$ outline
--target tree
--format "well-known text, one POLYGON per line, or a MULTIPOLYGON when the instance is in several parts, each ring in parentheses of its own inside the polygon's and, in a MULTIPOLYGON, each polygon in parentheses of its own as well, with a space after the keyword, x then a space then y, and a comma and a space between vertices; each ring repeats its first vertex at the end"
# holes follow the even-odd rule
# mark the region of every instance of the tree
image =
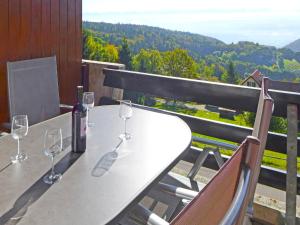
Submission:
POLYGON ((83 33, 83 58, 93 60, 111 62, 117 62, 119 58, 118 50, 116 46, 109 44, 105 42, 100 38, 94 37, 92 32, 88 30, 84 30, 83 33))
POLYGON ((200 74, 200 79, 206 80, 208 81, 212 81, 216 82, 220 80, 217 79, 219 78, 215 76, 216 74, 216 68, 217 68, 215 64, 213 63, 210 65, 204 65, 200 71, 201 71, 200 74))
MULTIPOLYGON (((271 119, 270 124, 270 128, 269 126, 270 131, 279 133, 283 133, 286 134, 287 130, 287 120, 283 118, 279 117, 274 117, 274 115, 271 119)), ((255 118, 256 114, 251 112, 244 112, 244 118, 247 125, 252 127, 254 126, 255 118)))
POLYGON ((116 46, 110 44, 106 44, 108 45, 104 46, 103 61, 110 62, 117 62, 119 58, 119 54, 118 49, 116 46))
POLYGON ((131 53, 129 48, 127 39, 124 37, 123 36, 122 43, 119 54, 119 59, 120 63, 125 64, 126 68, 129 70, 133 69, 132 68, 132 62, 131 53))
POLYGON ((234 65, 232 61, 230 61, 229 64, 227 73, 226 82, 233 84, 234 84, 238 83, 238 79, 236 74, 235 72, 234 65))
POLYGON ((148 50, 142 49, 138 54, 133 57, 132 62, 132 68, 137 71, 151 73, 158 74, 162 74, 163 72, 163 59, 160 52, 156 50, 148 50))
POLYGON ((283 118, 279 117, 272 117, 270 123, 270 130, 274 132, 283 133, 287 134, 287 120, 283 118))
POLYGON ((198 76, 197 71, 197 67, 196 63, 191 56, 190 57, 187 51, 187 50, 180 49, 176 49, 172 51, 168 51, 163 54, 164 68, 164 74, 170 76, 188 78, 197 78, 198 76))
POLYGON ((91 32, 85 29, 83 29, 82 40, 82 51, 83 59, 88 59, 88 58, 90 54, 90 50, 87 45, 87 41, 88 37, 92 34, 90 34, 91 32))

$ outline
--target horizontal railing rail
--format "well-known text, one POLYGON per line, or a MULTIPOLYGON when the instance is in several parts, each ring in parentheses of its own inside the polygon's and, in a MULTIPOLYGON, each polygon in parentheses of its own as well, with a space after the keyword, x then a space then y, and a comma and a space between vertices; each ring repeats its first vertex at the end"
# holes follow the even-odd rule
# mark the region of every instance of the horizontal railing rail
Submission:
MULTIPOLYGON (((225 140, 231 141, 236 143, 240 143, 248 136, 252 134, 252 128, 235 125, 217 121, 206 119, 184 114, 165 110, 139 105, 134 105, 137 107, 154 111, 171 115, 180 117, 182 119, 187 123, 193 132, 225 140)), ((287 153, 287 135, 272 132, 268 132, 268 136, 266 145, 266 149, 285 154, 287 153)), ((300 148, 300 138, 298 138, 298 148, 300 148)), ((300 151, 298 155, 300 158, 300 151)))
MULTIPOLYGON (((104 85, 107 86, 150 94, 155 96, 194 102, 213 105, 236 110, 252 112, 256 112, 260 89, 258 88, 236 85, 213 82, 172 77, 122 70, 108 69, 104 69, 105 76, 107 74, 104 85)), ((286 118, 287 114, 287 104, 293 104, 300 105, 300 93, 274 90, 270 90, 269 93, 273 99, 275 104, 273 115, 286 118)))

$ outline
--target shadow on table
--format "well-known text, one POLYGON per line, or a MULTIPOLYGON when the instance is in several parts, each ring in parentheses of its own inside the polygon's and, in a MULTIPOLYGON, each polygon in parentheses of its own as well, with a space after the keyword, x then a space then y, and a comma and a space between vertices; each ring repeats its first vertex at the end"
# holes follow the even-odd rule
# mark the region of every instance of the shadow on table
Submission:
POLYGON ((96 165, 93 169, 92 172, 92 176, 96 177, 100 177, 104 175, 105 173, 109 171, 109 170, 116 160, 118 156, 118 153, 116 151, 112 151, 112 152, 107 153, 98 161, 96 165))
MULTIPOLYGON (((28 207, 41 197, 41 196, 52 186, 43 182, 43 177, 47 174, 52 170, 50 170, 46 173, 38 180, 27 190, 17 199, 14 205, 10 210, 3 214, 0 218, 0 225, 5 225, 17 224, 22 218, 26 214, 28 207)), ((82 154, 75 153, 69 152, 58 162, 56 163, 55 168, 56 172, 63 174, 79 159, 82 154)), ((68 148, 71 142, 69 137, 64 139, 63 144, 64 149, 68 148)))
MULTIPOLYGON (((70 136, 71 137, 67 137, 63 139, 62 147, 63 151, 65 150, 70 146, 71 146, 72 137, 70 136)), ((0 169, 0 173, 4 171, 6 169, 14 163, 10 162, 7 164, 7 165, 0 169)))
POLYGON ((107 153, 102 157, 100 159, 92 170, 91 175, 95 177, 99 177, 103 176, 106 172, 108 172, 116 160, 119 156, 118 152, 117 151, 123 142, 123 141, 121 138, 118 144, 117 144, 113 150, 113 151, 107 153))

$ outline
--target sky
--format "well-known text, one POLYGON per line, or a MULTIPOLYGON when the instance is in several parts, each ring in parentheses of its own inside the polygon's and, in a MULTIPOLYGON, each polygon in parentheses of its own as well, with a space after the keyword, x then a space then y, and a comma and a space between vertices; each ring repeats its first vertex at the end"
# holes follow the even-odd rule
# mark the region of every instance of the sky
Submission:
POLYGON ((83 0, 83 20, 88 21, 116 23, 139 24, 159 27, 174 30, 196 33, 216 38, 227 43, 235 43, 239 41, 251 41, 257 43, 279 47, 283 47, 293 41, 300 38, 300 0, 180 0, 107 0, 83 0))

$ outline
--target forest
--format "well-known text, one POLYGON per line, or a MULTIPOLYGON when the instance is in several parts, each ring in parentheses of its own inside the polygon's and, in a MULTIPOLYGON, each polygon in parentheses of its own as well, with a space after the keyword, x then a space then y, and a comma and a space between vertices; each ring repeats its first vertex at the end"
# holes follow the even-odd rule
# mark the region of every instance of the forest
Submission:
POLYGON ((143 25, 121 24, 100 23, 92 22, 83 22, 83 27, 90 32, 93 37, 105 45, 114 45, 118 50, 122 45, 125 37, 132 57, 144 51, 149 51, 156 50, 161 53, 169 52, 175 49, 182 49, 186 51, 188 55, 192 58, 196 65, 197 76, 202 79, 216 80, 216 78, 220 81, 224 81, 224 69, 228 70, 229 66, 233 66, 238 80, 245 78, 257 68, 264 74, 274 80, 280 80, 299 81, 300 73, 300 52, 294 52, 287 48, 277 48, 270 46, 266 46, 256 43, 241 41, 237 43, 226 44, 220 40, 202 35, 185 32, 173 31, 155 27, 151 27, 143 25))

